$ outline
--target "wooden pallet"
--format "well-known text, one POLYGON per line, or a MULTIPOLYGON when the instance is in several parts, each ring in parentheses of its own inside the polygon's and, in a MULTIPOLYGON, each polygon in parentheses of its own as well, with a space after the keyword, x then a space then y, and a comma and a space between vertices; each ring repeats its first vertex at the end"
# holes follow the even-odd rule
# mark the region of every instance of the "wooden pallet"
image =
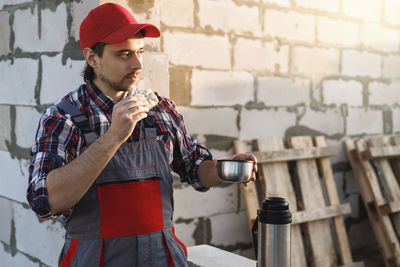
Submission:
POLYGON ((367 139, 349 140, 344 141, 344 146, 358 184, 363 201, 368 214, 371 225, 382 254, 385 263, 387 267, 400 267, 400 248, 399 244, 400 228, 400 189, 400 137, 385 137, 376 137, 367 139))
POLYGON ((290 209, 293 215, 291 229, 291 267, 298 267, 312 266, 319 267, 339 266, 339 261, 342 266, 364 266, 363 262, 353 262, 342 215, 351 213, 351 207, 348 203, 340 204, 329 157, 337 153, 337 148, 326 146, 325 137, 298 136, 289 138, 288 143, 289 148, 285 148, 283 139, 263 139, 253 140, 252 149, 248 149, 247 142, 242 140, 234 141, 234 147, 235 153, 242 153, 251 150, 258 160, 259 174, 257 183, 249 183, 247 187, 241 186, 246 207, 250 230, 253 224, 262 199, 272 196, 283 197, 289 202, 290 209), (333 241, 332 231, 328 222, 332 218, 340 261, 337 257, 333 241), (324 188, 322 186, 320 177, 322 176, 324 188))

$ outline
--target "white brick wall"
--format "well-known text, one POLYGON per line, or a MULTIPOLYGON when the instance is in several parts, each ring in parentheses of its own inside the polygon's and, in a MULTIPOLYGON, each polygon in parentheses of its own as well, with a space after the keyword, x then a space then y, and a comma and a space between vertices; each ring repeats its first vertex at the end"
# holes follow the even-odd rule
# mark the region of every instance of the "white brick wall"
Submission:
POLYGON ((367 23, 362 26, 361 37, 362 41, 365 46, 371 48, 381 51, 386 52, 394 52, 399 51, 399 36, 400 34, 398 30, 386 28, 387 27, 382 27, 377 24, 367 23))
POLYGON ((277 108, 279 109, 257 110, 249 110, 245 109, 241 112, 240 119, 240 131, 239 138, 242 139, 249 140, 257 138, 283 137, 287 128, 295 126, 296 122, 296 115, 292 113, 288 113, 285 108, 277 108))
POLYGON ((2 150, 7 151, 6 142, 6 140, 10 141, 11 139, 11 125, 10 110, 10 106, 6 105, 0 105, 0 119, 1 123, 0 128, 0 150, 2 150))
POLYGON ((391 78, 399 78, 400 76, 400 56, 396 55, 390 55, 388 56, 383 58, 383 67, 382 74, 384 77, 391 78))
POLYGON ((400 9, 400 2, 397 0, 385 0, 384 3, 384 20, 385 22, 390 24, 399 26, 400 24, 400 18, 398 14, 398 10, 400 9))
POLYGON ((264 33, 273 36, 295 41, 300 41, 308 43, 313 43, 315 39, 315 23, 316 19, 314 15, 304 14, 298 13, 291 11, 280 11, 278 10, 266 9, 265 14, 264 33))
POLYGON ((301 104, 309 104, 310 90, 310 83, 308 80, 300 79, 295 79, 275 77, 260 77, 258 80, 258 87, 257 98, 258 102, 262 102, 267 106, 287 106, 301 104))
POLYGON ((68 34, 66 22, 67 22, 66 5, 62 2, 57 8, 55 12, 53 12, 49 9, 43 9, 41 12, 41 34, 39 38, 38 12, 37 8, 33 9, 18 10, 15 12, 14 27, 18 29, 15 33, 15 47, 19 47, 24 51, 40 52, 41 51, 62 51, 63 48, 67 40, 67 34, 68 34))
POLYGON ((291 5, 291 1, 289 0, 262 0, 263 3, 269 4, 276 5, 284 7, 290 7, 291 5))
POLYGON ((348 111, 348 115, 346 119, 346 125, 347 135, 373 134, 377 134, 382 132, 383 130, 382 111, 362 108, 356 108, 350 107, 348 111))
POLYGON ((2 265, 6 267, 6 266, 21 267, 40 267, 40 263, 34 262, 31 261, 28 257, 23 254, 18 252, 13 256, 10 252, 11 251, 6 251, 3 247, 5 246, 2 244, 0 244, 0 257, 2 265))
POLYGON ((224 32, 233 32, 240 34, 248 34, 256 36, 261 36, 261 26, 260 24, 258 7, 248 7, 244 5, 238 5, 230 0, 223 0, 217 1, 207 0, 203 0, 199 2, 199 11, 198 15, 201 27, 210 27, 215 30, 221 30, 224 32))
POLYGON ((330 75, 334 75, 339 73, 339 51, 334 49, 316 48, 300 47, 296 47, 293 49, 292 60, 292 73, 297 74, 312 76, 330 75))
POLYGON ((361 106, 363 102, 362 91, 363 87, 361 83, 357 81, 351 80, 353 81, 337 80, 327 80, 323 82, 322 93, 324 101, 327 105, 334 104, 339 105, 343 104, 347 104, 351 106, 361 106))
POLYGON ((400 132, 400 109, 398 108, 393 108, 392 111, 393 128, 393 133, 395 134, 399 134, 400 132))
POLYGON ((194 25, 194 2, 185 0, 160 0, 160 10, 161 22, 169 26, 182 27, 187 27, 192 28, 194 25))
POLYGON ((16 134, 17 144, 22 147, 27 148, 31 147, 33 145, 36 132, 38 125, 39 120, 42 114, 38 112, 35 108, 27 106, 17 106, 16 111, 16 134))
POLYGON ((11 64, 11 61, 0 61, 0 79, 2 82, 0 93, 0 104, 10 104, 31 105, 35 104, 34 93, 35 86, 37 81, 38 67, 38 60, 26 58, 19 58, 15 59, 13 64, 11 64))
POLYGON ((345 21, 326 17, 319 16, 317 19, 317 40, 323 43, 334 44, 353 47, 359 45, 360 41, 359 40, 359 24, 352 22, 345 21))
MULTIPOLYGON (((143 88, 150 88, 158 93, 163 96, 169 97, 169 86, 168 88, 169 81, 168 62, 168 58, 165 53, 153 52, 145 52, 143 56, 143 67, 138 84, 138 87, 143 88)), ((145 43, 149 38, 145 39, 145 43)))
POLYGON ((40 94, 40 100, 42 104, 56 103, 64 96, 69 92, 76 89, 84 82, 81 73, 85 63, 84 61, 78 61, 67 59, 66 65, 62 65, 62 54, 59 54, 53 57, 46 56, 42 56, 42 64, 43 68, 42 77, 42 84, 40 94), (65 79, 65 82, 61 83, 59 81, 65 79))
POLYGON ((379 22, 381 18, 381 1, 379 0, 367 0, 369 1, 361 0, 342 0, 342 9, 345 14, 351 17, 353 17, 361 19, 367 21, 379 22))
POLYGON ((232 108, 201 108, 177 107, 178 111, 183 115, 186 127, 189 134, 212 134, 226 136, 226 135, 234 137, 238 136, 238 131, 236 123, 237 116, 237 112, 232 108), (214 118, 211 121, 210 118, 214 118))
POLYGON ((369 76, 373 78, 378 78, 381 74, 381 63, 382 59, 380 55, 366 52, 361 52, 354 50, 344 50, 342 54, 342 74, 350 76, 369 76))
POLYGON ((254 85, 254 79, 252 75, 246 72, 232 72, 208 71, 194 70, 192 74, 192 105, 206 106, 215 105, 227 105, 244 104, 254 99, 253 83, 254 85))
POLYGON ((400 82, 398 81, 388 84, 387 84, 379 82, 371 82, 369 85, 369 101, 371 105, 385 105, 383 104, 390 105, 399 104, 400 102, 400 82))
POLYGON ((299 121, 299 125, 306 125, 308 127, 317 131, 322 131, 328 135, 340 134, 344 134, 344 121, 339 109, 328 109, 324 112, 320 111, 315 111, 309 108, 306 111, 303 117, 299 121))
POLYGON ((296 7, 308 8, 322 11, 331 12, 335 12, 335 13, 339 11, 339 0, 322 1, 318 0, 295 0, 295 3, 296 7))
POLYGON ((239 38, 235 44, 234 49, 234 69, 241 70, 254 71, 252 70, 260 71, 264 71, 266 70, 272 72, 276 71, 278 73, 288 73, 289 47, 285 44, 276 48, 272 42, 266 42, 256 41, 248 39, 239 38))
POLYGON ((0 165, 1 169, 0 182, 0 195, 12 200, 20 202, 27 203, 26 197, 26 193, 28 182, 28 168, 30 163, 26 160, 19 160, 15 158, 11 158, 9 153, 0 149, 0 165))
POLYGON ((11 34, 9 22, 9 13, 2 11, 0 14, 0 56, 7 55, 10 51, 10 45, 9 47, 10 41, 10 34, 11 34))
MULTIPOLYGON (((231 244, 235 244, 240 242, 245 243, 251 243, 251 240, 248 231, 249 228, 247 218, 246 211, 242 211, 238 213, 225 213, 210 217, 211 223, 212 236, 211 243, 221 245, 228 246, 231 244)), ((235 185, 231 187, 236 187, 235 185)))
POLYGON ((93 9, 94 8, 99 5, 99 1, 90 0, 88 1, 82 1, 78 2, 74 1, 71 3, 72 21, 71 29, 71 33, 75 40, 78 41, 79 39, 79 31, 80 25, 83 20, 86 16, 89 10, 93 9))
POLYGON ((175 65, 196 66, 201 66, 206 68, 225 69, 229 69, 231 64, 230 59, 230 46, 228 38, 225 36, 209 36, 202 34, 197 34, 177 32, 172 33, 168 32, 163 33, 164 51, 167 53, 171 63, 175 65))
MULTIPOLYGON (((0 210, 2 211, 2 215, 0 218, 0 241, 5 243, 8 244, 10 243, 11 235, 11 222, 10 218, 12 218, 13 214, 13 202, 9 200, 2 197, 0 197, 0 210)), ((0 177, 0 181, 4 179, 5 178, 0 177)), ((0 246, 0 251, 2 250, 0 246)), ((1 150, 0 153, 2 153, 1 150)))

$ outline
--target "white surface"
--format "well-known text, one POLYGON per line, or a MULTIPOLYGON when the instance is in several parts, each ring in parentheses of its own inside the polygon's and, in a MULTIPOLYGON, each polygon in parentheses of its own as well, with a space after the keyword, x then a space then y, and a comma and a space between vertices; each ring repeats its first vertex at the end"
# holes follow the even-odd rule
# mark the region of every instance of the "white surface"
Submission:
POLYGON ((233 253, 222 250, 208 245, 197 245, 199 246, 188 247, 188 260, 194 263, 203 267, 227 267, 225 266, 234 267, 256 267, 256 261, 237 255, 233 253))

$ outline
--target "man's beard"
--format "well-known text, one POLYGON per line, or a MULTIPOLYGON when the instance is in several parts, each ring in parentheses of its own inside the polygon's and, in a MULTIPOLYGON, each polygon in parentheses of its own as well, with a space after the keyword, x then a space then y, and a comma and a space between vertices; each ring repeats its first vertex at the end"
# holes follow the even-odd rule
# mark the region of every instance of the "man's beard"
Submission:
POLYGON ((128 87, 123 85, 122 86, 122 82, 119 83, 112 81, 104 76, 102 72, 100 71, 98 74, 98 78, 102 81, 107 84, 113 89, 117 91, 127 91, 131 88, 129 87, 135 84, 133 84, 129 85, 128 87))

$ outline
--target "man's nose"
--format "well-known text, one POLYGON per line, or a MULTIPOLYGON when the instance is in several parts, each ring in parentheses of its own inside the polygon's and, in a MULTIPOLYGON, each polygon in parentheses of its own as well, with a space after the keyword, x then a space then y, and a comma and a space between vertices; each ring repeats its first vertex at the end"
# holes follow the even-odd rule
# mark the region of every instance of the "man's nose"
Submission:
POLYGON ((143 57, 136 54, 135 53, 132 57, 131 68, 134 69, 142 69, 142 68, 143 62, 142 64, 143 57))

